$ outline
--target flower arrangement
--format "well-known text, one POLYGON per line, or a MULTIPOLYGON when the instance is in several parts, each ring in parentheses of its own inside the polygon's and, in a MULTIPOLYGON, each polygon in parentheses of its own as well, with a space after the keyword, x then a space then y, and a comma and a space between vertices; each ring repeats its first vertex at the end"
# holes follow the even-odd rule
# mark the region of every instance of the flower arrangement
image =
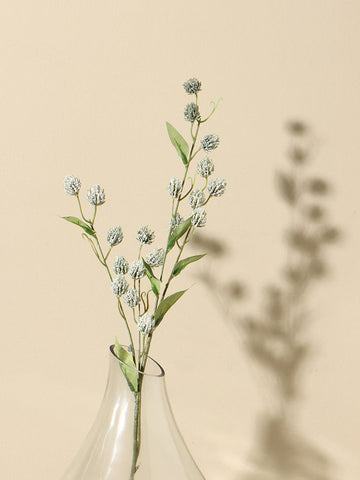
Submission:
POLYGON ((203 118, 199 108, 198 95, 201 90, 201 82, 195 78, 191 78, 183 84, 186 93, 195 97, 193 102, 186 104, 184 111, 184 120, 190 123, 190 145, 170 123, 166 124, 169 138, 182 162, 184 170, 182 179, 174 177, 169 180, 168 189, 171 201, 171 210, 167 240, 164 245, 144 252, 156 239, 154 231, 147 225, 140 227, 135 235, 138 245, 136 258, 130 262, 120 254, 110 264, 110 254, 125 240, 121 226, 117 225, 109 229, 106 236, 106 248, 102 245, 96 229, 95 222, 99 207, 105 203, 105 191, 98 185, 92 185, 87 192, 87 200, 93 208, 91 217, 85 216, 80 197, 81 181, 73 175, 67 175, 64 180, 65 192, 76 199, 80 213, 80 218, 72 216, 62 217, 67 221, 78 226, 83 230, 82 235, 88 242, 93 252, 106 271, 118 310, 127 332, 129 347, 125 349, 116 338, 113 352, 120 360, 120 366, 135 400, 133 458, 130 476, 132 480, 139 467, 138 460, 140 449, 140 417, 142 383, 152 339, 168 311, 182 296, 186 289, 168 295, 169 288, 173 281, 188 265, 201 259, 205 254, 194 255, 183 259, 184 248, 190 241, 196 229, 204 227, 207 221, 207 214, 205 207, 209 201, 224 194, 227 182, 220 178, 209 180, 214 171, 214 161, 207 156, 219 146, 219 137, 214 134, 206 134, 199 140, 200 129, 212 116, 220 103, 211 102, 210 114, 203 118), (193 169, 195 159, 202 153, 204 155, 193 169), (184 213, 187 202, 189 213, 184 213))

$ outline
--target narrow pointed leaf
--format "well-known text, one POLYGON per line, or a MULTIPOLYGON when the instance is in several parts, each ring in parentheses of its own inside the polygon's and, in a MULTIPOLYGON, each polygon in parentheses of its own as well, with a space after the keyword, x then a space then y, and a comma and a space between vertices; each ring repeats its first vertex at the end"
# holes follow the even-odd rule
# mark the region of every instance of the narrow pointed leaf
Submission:
POLYGON ((176 263, 176 265, 174 267, 172 274, 172 276, 176 276, 179 275, 182 270, 188 265, 204 257, 207 254, 199 254, 201 255, 197 255, 186 258, 176 263))
POLYGON ((155 325, 158 326, 167 312, 176 302, 187 290, 183 290, 175 293, 165 298, 159 305, 155 312, 155 325))
POLYGON ((177 240, 181 238, 187 231, 190 228, 191 224, 191 217, 189 217, 189 218, 179 224, 174 230, 171 235, 168 243, 167 250, 170 251, 174 246, 177 240))
POLYGON ((137 370, 132 355, 128 351, 123 348, 116 337, 115 342, 115 347, 114 352, 121 362, 118 363, 125 377, 131 391, 133 392, 137 392, 138 386, 137 370))
POLYGON ((189 163, 188 162, 189 146, 186 141, 182 136, 170 123, 166 122, 167 129, 169 137, 177 152, 179 156, 182 160, 185 166, 189 163))
POLYGON ((68 217, 61 217, 64 219, 71 223, 72 223, 81 227, 87 234, 91 235, 95 235, 96 233, 92 228, 80 219, 76 217, 70 216, 66 216, 68 217))
POLYGON ((146 274, 150 281, 152 290, 156 296, 158 296, 161 288, 161 281, 154 275, 150 265, 142 258, 146 271, 146 274))

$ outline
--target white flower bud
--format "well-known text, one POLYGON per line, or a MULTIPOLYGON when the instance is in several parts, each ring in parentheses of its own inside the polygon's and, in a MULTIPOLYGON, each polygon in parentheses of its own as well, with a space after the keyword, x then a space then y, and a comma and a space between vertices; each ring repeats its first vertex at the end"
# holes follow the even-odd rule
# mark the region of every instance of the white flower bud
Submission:
POLYGON ((142 261, 134 261, 130 266, 129 270, 130 276, 134 279, 140 279, 145 276, 146 272, 146 270, 144 266, 142 261))
POLYGON ((155 249, 148 253, 147 258, 146 256, 146 261, 149 265, 153 267, 157 267, 163 264, 165 256, 165 252, 163 248, 158 248, 160 249, 155 249))
POLYGON ((112 247, 117 245, 120 244, 123 239, 123 234, 122 230, 120 226, 116 226, 114 227, 108 231, 107 236, 107 240, 110 246, 112 246, 112 247))
POLYGON ((154 331, 155 327, 155 320, 154 316, 148 313, 145 313, 145 314, 141 316, 138 322, 137 327, 140 332, 144 335, 146 335, 150 334, 154 331))
POLYGON ((128 288, 128 284, 126 280, 123 275, 120 275, 116 277, 116 279, 112 282, 111 287, 112 291, 117 297, 121 297, 127 290, 128 288))
POLYGON ((202 140, 200 142, 202 147, 205 152, 208 152, 217 148, 219 144, 219 138, 217 135, 211 134, 207 134, 209 135, 204 136, 202 140))
POLYGON ((174 198, 178 198, 180 196, 182 189, 182 185, 181 181, 173 177, 170 181, 168 187, 169 194, 174 198))
POLYGON ((81 183, 79 179, 76 177, 72 175, 67 175, 64 179, 64 188, 66 193, 70 195, 77 195, 81 187, 81 183))
POLYGON ((227 183, 224 179, 220 179, 218 178, 209 183, 209 184, 207 188, 211 196, 215 196, 218 197, 224 194, 227 183))
POLYGON ((197 208, 193 213, 191 219, 191 224, 195 227, 204 227, 206 223, 207 217, 207 216, 206 212, 204 208, 197 208))
POLYGON ((193 191, 192 191, 189 198, 189 202, 192 209, 195 209, 201 206, 205 203, 205 196, 202 190, 198 189, 197 189, 193 191))
POLYGON ((125 294, 124 295, 123 299, 126 304, 131 308, 135 308, 140 302, 140 296, 136 290, 135 288, 129 288, 125 294))
POLYGON ((89 188, 89 189, 87 193, 87 198, 90 204, 97 206, 101 205, 105 203, 105 194, 103 189, 98 185, 94 185, 89 188))
POLYGON ((144 226, 137 231, 137 240, 140 241, 141 244, 150 244, 154 241, 155 237, 155 233, 154 232, 150 230, 149 226, 144 226))
POLYGON ((194 78, 190 78, 190 79, 185 82, 184 82, 183 86, 185 90, 186 93, 190 95, 190 94, 194 94, 198 93, 201 89, 201 83, 198 79, 194 78))
POLYGON ((183 220, 183 219, 179 213, 177 213, 175 218, 173 215, 169 223, 169 229, 171 233, 183 220))
POLYGON ((199 120, 201 119, 198 105, 192 102, 192 103, 187 104, 184 110, 184 119, 194 124, 195 120, 199 120))
POLYGON ((202 177, 206 178, 210 176, 214 171, 214 164, 212 160, 207 157, 205 157, 199 162, 197 167, 197 171, 202 177))
POLYGON ((125 258, 122 256, 118 256, 115 260, 113 265, 113 269, 114 273, 118 275, 127 273, 129 269, 129 265, 125 258))

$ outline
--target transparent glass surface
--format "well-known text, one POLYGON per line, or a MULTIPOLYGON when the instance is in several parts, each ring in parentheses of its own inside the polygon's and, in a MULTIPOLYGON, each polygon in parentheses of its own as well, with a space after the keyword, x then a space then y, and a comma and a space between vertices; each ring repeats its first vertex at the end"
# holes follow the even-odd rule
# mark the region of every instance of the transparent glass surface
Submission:
POLYGON ((134 456, 134 430, 135 394, 131 390, 121 369, 124 365, 114 354, 111 346, 108 379, 103 399, 95 421, 77 455, 61 480, 183 480, 187 479, 200 480, 204 478, 191 456, 177 428, 168 399, 165 383, 165 372, 159 364, 149 357, 145 374, 142 375, 140 429, 139 452, 136 462, 137 471, 133 472, 134 456))

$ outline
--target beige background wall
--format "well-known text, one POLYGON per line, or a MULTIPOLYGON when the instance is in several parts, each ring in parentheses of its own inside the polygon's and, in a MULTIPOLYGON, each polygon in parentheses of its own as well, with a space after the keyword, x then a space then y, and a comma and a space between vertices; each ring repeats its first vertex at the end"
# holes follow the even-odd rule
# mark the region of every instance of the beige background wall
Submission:
MULTIPOLYGON (((58 479, 92 422, 102 396, 107 370, 107 347, 121 328, 106 278, 77 231, 58 217, 76 213, 74 201, 63 193, 62 178, 70 172, 80 177, 85 187, 97 182, 106 189, 107 201, 99 213, 100 229, 120 222, 127 237, 124 252, 131 256, 135 229, 148 222, 165 239, 169 203, 166 188, 169 177, 179 175, 182 169, 165 132, 166 119, 185 132, 182 111, 187 99, 180 84, 192 75, 203 80, 202 106, 221 96, 224 100, 210 127, 221 136, 221 146, 214 156, 218 175, 228 179, 228 192, 209 209, 207 233, 224 239, 232 251, 221 263, 206 259, 222 279, 237 277, 251 287, 254 309, 258 302, 260 288, 276 274, 283 259, 281 237, 288 215, 274 190, 273 171, 286 165, 287 136, 283 127, 286 119, 297 117, 309 123, 316 135, 315 171, 328 178, 336 187, 330 203, 332 217, 345 233, 343 242, 329 253, 332 274, 314 292, 311 305, 314 321, 308 333, 316 352, 306 371, 300 422, 305 432, 347 468, 341 479, 359 479, 360 471, 356 463, 360 445, 359 328, 359 154, 360 6, 358 1, 311 0, 229 1, 96 1, 2 0, 0 7, 0 63, 1 281, 0 403, 1 427, 0 470, 2 479, 58 479)), ((239 478, 253 438, 255 419, 264 402, 255 370, 238 338, 219 313, 208 291, 190 272, 178 281, 178 287, 194 285, 158 333, 151 352, 167 369, 168 388, 176 418, 192 452, 208 480, 239 478)))

